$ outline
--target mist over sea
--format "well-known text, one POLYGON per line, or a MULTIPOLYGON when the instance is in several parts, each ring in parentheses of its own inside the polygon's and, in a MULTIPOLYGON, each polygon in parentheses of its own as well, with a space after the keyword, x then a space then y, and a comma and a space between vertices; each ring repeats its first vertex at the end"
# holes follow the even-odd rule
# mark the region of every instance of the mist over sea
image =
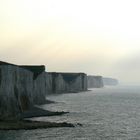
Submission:
POLYGON ((74 128, 58 128, 42 129, 30 130, 8 131, 0 131, 0 140, 139 140, 140 138, 140 86, 113 86, 111 87, 106 87, 98 89, 90 89, 90 91, 78 93, 65 94, 57 95, 53 95, 46 98, 57 102, 54 104, 45 105, 41 106, 42 108, 54 111, 66 111, 71 112, 62 116, 44 117, 34 118, 34 120, 44 121, 61 122, 80 123, 84 126, 77 126, 74 128))

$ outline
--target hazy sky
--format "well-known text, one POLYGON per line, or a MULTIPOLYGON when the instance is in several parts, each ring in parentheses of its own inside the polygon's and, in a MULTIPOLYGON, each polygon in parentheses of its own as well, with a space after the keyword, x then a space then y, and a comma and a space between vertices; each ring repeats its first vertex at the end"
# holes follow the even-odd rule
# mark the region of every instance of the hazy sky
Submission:
POLYGON ((122 82, 130 82, 140 84, 140 14, 140 0, 0 0, 0 60, 6 61, 18 64, 45 64, 48 71, 84 72, 89 74, 100 75, 118 78, 122 82))

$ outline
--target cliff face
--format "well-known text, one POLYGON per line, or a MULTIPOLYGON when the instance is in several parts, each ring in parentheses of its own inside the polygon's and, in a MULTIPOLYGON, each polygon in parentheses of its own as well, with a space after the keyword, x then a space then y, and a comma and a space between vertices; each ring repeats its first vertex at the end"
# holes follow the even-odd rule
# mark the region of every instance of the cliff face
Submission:
POLYGON ((46 91, 46 79, 45 66, 19 66, 3 62, 0 62, 0 119, 5 120, 13 119, 17 119, 20 118, 21 113, 25 112, 23 111, 27 111, 35 104, 41 104, 45 103, 46 91))
POLYGON ((32 72, 26 70, 18 67, 18 66, 7 64, 1 64, 0 67, 0 119, 4 120, 5 119, 16 119, 20 117, 20 113, 29 109, 33 104, 33 76, 32 72))
POLYGON ((47 93, 46 78, 45 70, 45 66, 41 65, 42 66, 19 66, 30 71, 33 73, 33 93, 34 97, 33 95, 33 100, 34 104, 41 104, 45 103, 46 100, 45 99, 47 93))
POLYGON ((45 66, 19 66, 3 62, 0 61, 0 120, 7 120, 20 119, 22 113, 29 110, 36 104, 42 104, 46 102, 45 98, 47 94, 52 93, 59 93, 76 92, 83 91, 87 90, 87 75, 83 73, 46 73, 45 70, 45 66))
POLYGON ((59 93, 74 92, 84 91, 87 90, 87 78, 86 74, 82 73, 57 73, 54 72, 50 73, 46 73, 47 77, 46 75, 47 83, 47 88, 49 89, 49 93, 59 93))
POLYGON ((49 93, 47 94, 51 94, 53 91, 52 87, 53 89, 52 82, 52 74, 45 72, 46 86, 46 94, 49 93))
POLYGON ((102 76, 88 76, 88 88, 102 88, 104 86, 103 81, 103 80, 102 76))
POLYGON ((119 83, 117 79, 111 78, 109 78, 103 77, 103 81, 104 85, 118 85, 118 83, 119 83))
POLYGON ((45 100, 47 92, 46 87, 47 89, 46 85, 45 72, 43 72, 35 79, 37 80, 34 80, 33 88, 34 86, 33 90, 34 96, 33 98, 34 104, 44 104, 46 100, 45 100))

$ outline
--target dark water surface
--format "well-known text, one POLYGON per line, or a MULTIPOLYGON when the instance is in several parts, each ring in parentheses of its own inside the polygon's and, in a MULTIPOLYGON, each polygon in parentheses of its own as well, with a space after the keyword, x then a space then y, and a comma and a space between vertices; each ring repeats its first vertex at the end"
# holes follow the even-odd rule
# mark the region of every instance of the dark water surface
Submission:
POLYGON ((92 91, 72 94, 64 94, 56 96, 49 96, 48 98, 57 102, 59 102, 55 104, 45 105, 41 108, 48 109, 54 111, 69 111, 70 113, 62 116, 34 118, 35 120, 46 121, 65 122, 76 123, 80 123, 84 125, 82 127, 78 126, 74 128, 55 128, 45 129, 12 131, 0 131, 0 140, 140 140, 140 87, 128 87, 108 87, 101 89, 93 89, 92 91))

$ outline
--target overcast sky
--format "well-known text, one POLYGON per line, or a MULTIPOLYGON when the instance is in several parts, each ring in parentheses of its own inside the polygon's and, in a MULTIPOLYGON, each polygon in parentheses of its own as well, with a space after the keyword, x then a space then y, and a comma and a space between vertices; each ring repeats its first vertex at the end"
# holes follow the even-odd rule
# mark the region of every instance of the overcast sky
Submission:
POLYGON ((140 20, 139 16, 140 12, 140 4, 139 0, 0 0, 0 60, 18 64, 45 64, 47 68, 46 71, 80 72, 84 72, 88 74, 100 75, 117 78, 123 83, 135 83, 140 84, 140 20))

